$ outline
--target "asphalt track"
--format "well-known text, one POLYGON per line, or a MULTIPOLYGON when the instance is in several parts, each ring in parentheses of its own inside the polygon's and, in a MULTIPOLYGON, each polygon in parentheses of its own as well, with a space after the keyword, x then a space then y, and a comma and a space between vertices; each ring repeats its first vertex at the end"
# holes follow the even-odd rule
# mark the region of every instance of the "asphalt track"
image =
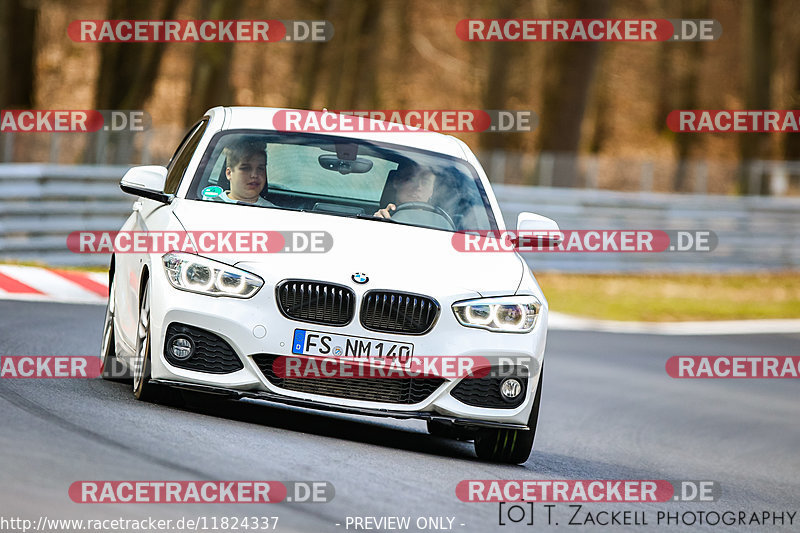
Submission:
MULTIPOLYGON (((798 531, 800 513, 800 380, 678 380, 668 377, 663 366, 671 355, 800 355, 800 334, 705 336, 665 336, 571 331, 549 332, 541 417, 533 455, 524 466, 500 466, 476 460, 471 444, 430 437, 421 422, 334 415, 252 403, 194 402, 180 408, 136 402, 127 385, 95 379, 0 379, 0 516, 31 518, 146 518, 278 516, 277 531, 346 532, 347 517, 410 516, 412 532, 418 517, 451 517, 454 531, 619 530, 798 531), (650 504, 586 503, 576 521, 584 521, 586 512, 640 510, 648 525, 601 527, 567 525, 573 512, 566 503, 556 505, 549 526, 541 503, 534 506, 534 526, 519 524, 499 527, 497 503, 463 503, 455 497, 456 483, 465 479, 630 479, 715 480, 723 490, 717 502, 674 502, 650 504), (335 486, 335 497, 330 503, 231 504, 74 504, 66 490, 76 480, 327 480, 335 486), (792 523, 760 525, 665 525, 656 523, 657 512, 702 512, 797 512, 792 523)), ((0 355, 95 355, 99 350, 102 306, 0 301, 0 355)))

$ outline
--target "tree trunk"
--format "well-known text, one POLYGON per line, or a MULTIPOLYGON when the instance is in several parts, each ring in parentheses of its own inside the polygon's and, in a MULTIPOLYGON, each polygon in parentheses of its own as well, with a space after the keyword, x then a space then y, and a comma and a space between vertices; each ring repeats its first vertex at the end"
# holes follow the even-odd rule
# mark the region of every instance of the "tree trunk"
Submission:
MULTIPOLYGON (((520 42, 488 42, 484 44, 488 49, 487 79, 483 96, 483 109, 489 110, 506 109, 509 94, 509 81, 515 58, 519 56, 530 43, 520 42)), ((520 2, 515 0, 493 4, 488 18, 503 19, 511 19, 516 18, 521 6, 520 2)), ((491 151, 503 147, 505 142, 504 135, 493 132, 483 132, 480 137, 480 143, 481 149, 491 151)))
MULTIPOLYGON (((113 42, 102 44, 99 74, 96 84, 95 104, 97 109, 141 109, 152 93, 162 57, 167 43, 140 43, 113 42)), ((128 2, 124 0, 111 0, 106 18, 110 20, 127 19, 172 19, 179 0, 167 0, 161 4, 161 9, 155 13, 152 4, 141 2, 128 2)))
POLYGON ((0 3, 0 72, 4 73, 4 78, 0 84, 0 105, 3 109, 12 108, 32 108, 35 88, 34 81, 36 26, 38 11, 38 2, 28 2, 24 0, 6 0, 0 3))
MULTIPOLYGON (((191 79, 191 97, 188 102, 184 121, 186 125, 195 123, 207 109, 219 105, 231 105, 233 101, 233 89, 230 82, 230 77, 234 42, 208 42, 195 44, 193 67, 191 79)), ((224 0, 214 0, 202 4, 200 19, 207 20, 230 20, 239 19, 243 3, 224 0)))
POLYGON ((327 66, 329 70, 329 87, 327 105, 335 109, 351 109, 362 108, 371 109, 378 106, 378 88, 377 84, 381 47, 380 25, 383 8, 382 2, 361 0, 344 4, 344 31, 337 32, 334 58, 327 66))
MULTIPOLYGON (((745 108, 753 110, 771 109, 772 42, 772 30, 771 19, 773 12, 773 0, 747 0, 742 16, 744 29, 745 59, 745 108)), ((754 160, 770 158, 770 132, 740 134, 739 141, 740 166, 738 175, 739 191, 748 194, 767 194, 768 184, 764 175, 760 176, 760 187, 751 191, 750 182, 750 166, 754 160)))
MULTIPOLYGON (((794 63, 795 67, 793 71, 794 76, 793 87, 789 104, 786 108, 791 109, 800 109, 800 42, 794 49, 794 63)), ((788 161, 796 161, 800 160, 800 133, 790 133, 785 134, 783 149, 783 158, 788 161)))
MULTIPOLYGON (((111 42, 100 45, 100 65, 95 87, 95 110, 141 110, 146 102, 152 94, 162 58, 167 43, 142 43, 111 42)), ((84 161, 88 163, 106 161, 121 164, 131 163, 132 153, 132 132, 120 132, 109 136, 107 145, 98 147, 98 143, 102 143, 107 132, 99 131, 91 136, 84 153, 84 161), (96 154, 103 154, 98 161, 96 154)), ((156 5, 143 2, 129 2, 125 0, 111 0, 105 19, 109 20, 132 19, 146 20, 159 19, 173 19, 179 0, 168 0, 156 5)))
MULTIPOLYGON (((707 43, 699 41, 685 43, 689 56, 686 62, 687 67, 685 72, 679 74, 677 90, 678 98, 676 109, 695 109, 699 107, 698 96, 698 81, 703 53, 707 48, 707 43)), ((699 134, 686 132, 675 134, 675 144, 677 153, 678 163, 673 179, 673 191, 678 192, 685 191, 689 165, 688 159, 693 144, 699 134)), ((682 18, 695 19, 706 19, 710 17, 709 6, 707 0, 684 0, 681 11, 682 18)), ((668 47, 675 43, 666 43, 668 47)))
MULTIPOLYGON (((317 88, 320 71, 323 65, 323 58, 326 47, 332 46, 328 43, 321 43, 307 44, 299 43, 296 47, 294 59, 299 71, 298 89, 291 96, 291 105, 299 109, 312 109, 317 88)), ((333 13, 332 4, 327 3, 323 0, 314 0, 311 5, 310 20, 331 20, 333 13)))
POLYGON ((349 3, 338 0, 334 3, 335 15, 333 23, 336 29, 336 37, 331 41, 332 53, 326 66, 328 88, 324 105, 330 109, 342 110, 355 107, 351 99, 353 79, 357 68, 360 37, 358 33, 368 10, 368 3, 362 0, 349 3))
MULTIPOLYGON (((553 176, 553 186, 574 187, 579 185, 577 158, 580 146, 582 124, 602 44, 598 42, 559 42, 553 44, 553 53, 547 63, 548 79, 545 83, 542 111, 540 122, 540 147, 542 151, 556 154, 553 176)), ((574 3, 571 14, 562 18, 605 18, 609 10, 610 0, 584 0, 574 3)))

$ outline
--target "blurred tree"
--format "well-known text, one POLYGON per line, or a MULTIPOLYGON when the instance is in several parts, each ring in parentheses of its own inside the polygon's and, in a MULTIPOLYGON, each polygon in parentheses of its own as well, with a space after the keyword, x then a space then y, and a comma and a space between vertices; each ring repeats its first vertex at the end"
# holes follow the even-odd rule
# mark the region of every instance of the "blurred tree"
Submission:
MULTIPOLYGON (((553 170, 553 186, 572 187, 580 185, 576 157, 580 147, 581 128, 602 44, 598 42, 575 43, 571 42, 558 42, 553 45, 553 51, 546 63, 547 77, 544 81, 543 101, 539 132, 540 150, 556 154, 553 170)), ((567 12, 560 14, 558 18, 606 18, 610 5, 610 0, 577 0, 564 5, 567 12)))
MULTIPOLYGON (((96 84, 95 103, 96 109, 142 109, 153 90, 161 61, 167 43, 140 43, 112 42, 103 44, 101 48, 99 72, 96 84)), ((108 10, 105 18, 109 20, 130 19, 173 19, 179 0, 165 0, 161 2, 153 3, 128 0, 111 0, 108 5, 108 10)))
MULTIPOLYGON (((793 52, 793 58, 795 67, 793 71, 794 80, 788 107, 786 108, 795 110, 800 109, 800 42, 795 44, 793 52)), ((783 149, 783 153, 784 159, 791 161, 800 161, 800 133, 787 133, 784 140, 783 149)))
POLYGON ((359 0, 347 2, 342 0, 330 0, 335 3, 332 21, 336 29, 342 27, 342 31, 337 31, 334 40, 327 44, 331 52, 325 67, 329 75, 327 79, 328 89, 324 106, 335 109, 354 109, 363 108, 372 109, 379 106, 379 98, 377 82, 379 75, 381 44, 381 35, 380 26, 383 7, 383 2, 368 0, 359 0))
MULTIPOLYGON (((702 64, 703 54, 707 47, 707 43, 700 41, 682 43, 685 60, 676 77, 677 100, 675 104, 675 109, 698 109, 699 103, 698 80, 702 64)), ((689 156, 692 146, 698 137, 698 133, 678 133, 674 136, 677 155, 677 165, 673 180, 673 191, 680 192, 685 190, 689 166, 689 156)), ((710 18, 710 10, 707 0, 682 0, 680 12, 681 18, 694 19, 705 19, 710 18)), ((675 43, 666 43, 667 46, 675 46, 675 43)), ((666 122, 666 114, 661 119, 666 122)))
MULTIPOLYGON (((320 71, 323 65, 323 58, 326 48, 331 47, 331 43, 319 43, 307 44, 299 43, 295 45, 294 63, 298 69, 298 88, 290 95, 290 105, 299 109, 311 109, 314 104, 314 99, 316 92, 320 71)), ((333 13, 333 4, 324 0, 310 0, 308 18, 312 20, 329 20, 333 13)), ((335 35, 334 40, 339 37, 335 35)))
MULTIPOLYGON (((744 0, 744 8, 742 12, 742 22, 744 30, 743 42, 745 46, 744 54, 745 108, 755 110, 765 110, 771 108, 771 78, 773 66, 772 31, 773 0, 744 0)), ((770 145, 771 133, 763 133, 739 134, 739 145, 740 165, 738 174, 739 192, 749 194, 767 194, 769 186, 766 176, 760 175, 760 188, 752 191, 750 185, 751 164, 753 160, 771 158, 770 145)))
POLYGON ((4 76, 0 88, 0 108, 33 108, 36 29, 39 3, 28 0, 4 0, 0 5, 0 72, 4 76))
MULTIPOLYGON (((397 35, 394 41, 395 51, 391 61, 396 64, 402 62, 405 70, 414 68, 413 56, 418 55, 412 43, 414 33, 416 29, 413 20, 414 13, 406 0, 396 0, 389 5, 391 9, 388 16, 397 26, 397 35)), ((405 75, 405 71, 395 72, 396 79, 400 84, 390 97, 393 105, 401 109, 412 107, 408 93, 403 84, 413 84, 413 78, 405 75)))
MULTIPOLYGON (((588 151, 592 154, 600 154, 607 146, 612 133, 611 122, 611 115, 613 115, 613 102, 616 95, 611 87, 611 81, 610 76, 606 75, 601 74, 597 76, 592 92, 593 94, 587 106, 587 119, 591 129, 591 133, 588 142, 588 151)), ((607 73, 608 69, 604 71, 607 73)))
MULTIPOLYGON (((524 67, 516 63, 524 52, 524 48, 529 48, 531 43, 521 42, 488 42, 482 44, 488 48, 487 75, 482 97, 483 103, 482 108, 488 110, 495 110, 506 109, 511 88, 509 88, 512 69, 524 67)), ((492 4, 486 18, 501 19, 509 19, 518 18, 523 2, 519 0, 512 0, 492 4)), ((500 134, 496 132, 486 131, 480 135, 480 150, 491 154, 494 150, 504 148, 508 149, 509 134, 500 134)), ((499 175, 498 180, 503 181, 503 177, 499 175)))
MULTIPOLYGON (((99 70, 95 85, 95 108, 99 110, 140 110, 152 94, 163 55, 167 43, 145 43, 109 42, 101 45, 99 70)), ((173 19, 179 0, 168 0, 152 3, 129 0, 110 0, 105 18, 109 20, 134 19, 146 20, 161 19, 173 19)), ((132 136, 124 133, 116 134, 108 139, 108 144, 104 144, 105 136, 102 130, 91 136, 84 154, 84 160, 88 162, 100 162, 105 161, 123 164, 130 163, 132 148, 132 136)))
MULTIPOLYGON (((233 105, 233 88, 230 82, 234 42, 209 42, 195 44, 194 55, 191 78, 191 98, 188 99, 184 122, 187 126, 196 122, 209 108, 219 105, 233 105)), ((224 0, 213 0, 203 2, 199 15, 200 20, 230 20, 240 18, 243 2, 224 0)))
POLYGON ((355 75, 349 78, 344 86, 346 101, 352 102, 352 106, 361 107, 376 108, 381 107, 380 89, 377 82, 380 78, 380 70, 382 63, 382 32, 381 27, 384 8, 383 2, 376 2, 369 0, 365 0, 368 5, 357 31, 361 37, 358 42, 355 75))
POLYGON ((660 132, 669 131, 666 122, 666 118, 670 112, 674 109, 673 97, 674 83, 674 76, 672 64, 672 57, 676 49, 673 43, 667 42, 660 42, 653 45, 658 47, 657 56, 657 70, 660 74, 656 89, 657 93, 656 100, 656 111, 653 116, 654 120, 653 128, 660 132))

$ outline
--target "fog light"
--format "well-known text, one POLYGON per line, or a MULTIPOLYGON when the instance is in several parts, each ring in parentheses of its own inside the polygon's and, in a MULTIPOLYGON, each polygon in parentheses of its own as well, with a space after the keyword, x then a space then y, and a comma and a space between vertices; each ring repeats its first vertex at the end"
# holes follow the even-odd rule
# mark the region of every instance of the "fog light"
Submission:
POLYGON ((523 388, 521 383, 518 379, 514 378, 508 378, 501 382, 500 389, 501 395, 504 400, 510 401, 514 401, 521 393, 523 388))
POLYGON ((173 337, 170 349, 173 356, 178 360, 184 361, 188 359, 193 355, 194 349, 193 341, 186 336, 181 335, 173 337))

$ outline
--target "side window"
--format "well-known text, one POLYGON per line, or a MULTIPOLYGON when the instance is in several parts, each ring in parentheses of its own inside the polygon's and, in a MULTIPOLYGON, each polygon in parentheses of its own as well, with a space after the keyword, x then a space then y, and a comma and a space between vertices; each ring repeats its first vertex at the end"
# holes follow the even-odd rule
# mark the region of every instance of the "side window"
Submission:
POLYGON ((168 194, 175 194, 187 167, 206 129, 209 119, 205 118, 194 126, 186 136, 168 164, 168 172, 164 192, 168 194))

